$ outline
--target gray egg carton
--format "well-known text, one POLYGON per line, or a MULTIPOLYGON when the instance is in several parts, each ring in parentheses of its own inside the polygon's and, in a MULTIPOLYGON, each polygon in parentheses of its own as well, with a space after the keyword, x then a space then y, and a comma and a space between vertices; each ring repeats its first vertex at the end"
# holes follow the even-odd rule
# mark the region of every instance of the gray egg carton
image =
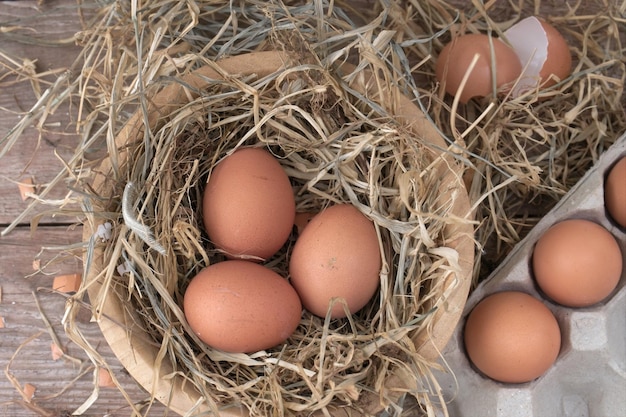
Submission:
POLYGON ((605 227, 618 241, 624 258, 626 258, 626 232, 608 219, 604 205, 604 179, 609 170, 617 160, 626 155, 626 133, 603 153, 595 165, 533 229, 515 248, 495 271, 473 291, 468 300, 462 317, 451 339, 442 353, 444 360, 439 362, 446 371, 436 371, 435 375, 441 387, 449 415, 455 417, 579 417, 594 416, 611 417, 626 416, 626 260, 618 286, 608 298, 599 304, 585 308, 570 308, 559 305, 544 297, 537 288, 531 274, 531 255, 535 242, 552 225, 558 221, 570 218, 582 218, 595 221, 605 227), (463 344, 463 329, 466 317, 476 304, 487 295, 504 290, 517 290, 525 292, 542 301, 554 313, 562 333, 561 349, 555 364, 541 377, 525 384, 508 384, 497 382, 479 373, 466 356, 463 344))

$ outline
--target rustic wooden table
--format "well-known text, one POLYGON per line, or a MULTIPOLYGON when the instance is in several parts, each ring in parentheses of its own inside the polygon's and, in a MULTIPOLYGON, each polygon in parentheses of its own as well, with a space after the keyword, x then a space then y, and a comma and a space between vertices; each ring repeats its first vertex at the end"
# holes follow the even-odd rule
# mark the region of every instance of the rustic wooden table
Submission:
MULTIPOLYGON (((9 233, 0 238, 0 417, 49 416, 68 416, 88 401, 94 392, 94 367, 82 349, 66 337, 63 325, 66 296, 51 289, 54 276, 82 272, 81 250, 69 251, 59 258, 54 248, 80 242, 83 235, 78 219, 59 218, 46 215, 44 206, 40 206, 9 233), (56 338, 66 356, 54 360, 51 347, 56 338), (32 233, 30 219, 41 214, 39 227, 32 233), (36 388, 32 399, 22 391, 27 385, 36 388), (44 272, 36 268, 38 264, 47 267, 44 272)), ((47 88, 78 56, 81 48, 74 43, 74 34, 81 29, 81 13, 89 14, 87 4, 96 5, 96 0, 0 0, 0 151, 6 135, 37 101, 47 88), (79 13, 79 5, 85 9, 79 13)), ((63 161, 72 155, 78 139, 71 120, 76 109, 63 104, 48 118, 45 127, 27 129, 18 144, 0 160, 0 231, 5 230, 28 206, 33 199, 23 199, 18 188, 19 182, 32 178, 35 185, 47 184, 63 167, 63 161)), ((110 350, 97 324, 93 322, 86 307, 80 317, 81 328, 91 344, 96 347, 110 366, 127 394, 137 403, 147 402, 150 396, 129 376, 110 350)), ((130 416, 131 412, 123 395, 115 388, 100 388, 96 401, 82 414, 88 416, 130 416)), ((174 415, 159 404, 153 404, 146 413, 150 416, 174 415)), ((48 198, 63 198, 64 191, 60 188, 48 198)), ((561 3, 546 2, 547 7, 563 8, 561 3)), ((356 3, 370 3, 372 0, 355 0, 356 3)))
MULTIPOLYGON (((46 209, 42 208, 30 215, 11 232, 0 238, 0 365, 0 416, 69 416, 90 398, 94 389, 94 367, 80 348, 65 336, 62 320, 65 304, 64 294, 51 291, 54 275, 81 273, 80 252, 69 252, 60 259, 53 259, 57 252, 45 248, 81 242, 81 227, 66 220, 43 215, 37 232, 31 233, 29 219, 46 209), (54 360, 51 351, 52 337, 58 337, 61 347, 68 356, 54 360), (26 400, 19 390, 30 384, 36 389, 32 399, 26 400), (52 261, 45 273, 37 270, 33 263, 36 259, 42 266, 52 261)), ((0 149, 5 135, 34 104, 53 79, 74 60, 80 50, 73 40, 73 36, 81 27, 77 6, 82 1, 70 0, 22 0, 18 1, 0 1, 0 149), (29 60, 36 74, 51 73, 38 77, 39 85, 33 84, 27 76, 24 61, 29 60)), ((68 157, 78 141, 70 121, 71 107, 58 108, 48 121, 41 134, 34 128, 27 129, 23 138, 0 162, 0 230, 4 230, 31 202, 21 198, 17 183, 31 177, 36 185, 48 183, 62 168, 61 159, 68 157)), ((96 323, 90 322, 90 313, 86 309, 80 321, 84 332, 112 366, 117 377, 135 402, 145 401, 149 397, 124 370, 111 352, 96 323)), ((104 388, 99 390, 98 398, 84 415, 91 416, 127 416, 131 413, 118 389, 104 388)), ((164 407, 153 405, 150 415, 165 415, 164 407)), ((60 191, 50 198, 63 197, 60 191)))

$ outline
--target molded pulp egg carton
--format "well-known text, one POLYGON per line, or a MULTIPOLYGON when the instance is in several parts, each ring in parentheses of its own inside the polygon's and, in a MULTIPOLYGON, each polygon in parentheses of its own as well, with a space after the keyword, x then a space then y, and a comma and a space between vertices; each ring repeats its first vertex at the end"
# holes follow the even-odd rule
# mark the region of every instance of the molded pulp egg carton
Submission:
POLYGON ((558 305, 541 295, 531 275, 531 255, 535 243, 544 232, 557 221, 572 218, 582 218, 595 221, 605 227, 618 241, 622 254, 626 259, 626 233, 610 220, 604 206, 604 180, 609 170, 622 156, 626 156, 626 133, 601 156, 595 165, 533 229, 523 241, 519 243, 499 267, 470 295, 462 317, 453 336, 442 353, 445 360, 440 362, 443 367, 449 367, 450 372, 435 372, 441 386, 450 416, 457 417, 546 417, 550 416, 577 417, 596 416, 617 417, 626 415, 626 262, 618 285, 610 297, 601 303, 587 308, 570 308, 558 305), (464 350, 463 331, 465 320, 475 305, 487 295, 504 290, 519 290, 538 298, 553 312, 559 324, 562 336, 561 349, 555 364, 541 377, 525 384, 507 384, 494 381, 480 374, 470 362, 464 350))

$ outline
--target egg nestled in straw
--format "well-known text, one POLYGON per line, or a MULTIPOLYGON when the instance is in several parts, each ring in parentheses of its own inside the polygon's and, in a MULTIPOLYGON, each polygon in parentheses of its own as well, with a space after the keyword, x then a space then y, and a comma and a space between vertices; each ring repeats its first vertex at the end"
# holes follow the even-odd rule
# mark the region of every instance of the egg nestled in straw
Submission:
POLYGON ((494 93, 494 81, 497 92, 507 92, 521 73, 521 64, 515 52, 507 45, 497 38, 481 34, 469 34, 460 36, 454 39, 443 48, 436 62, 436 77, 439 82, 444 84, 446 92, 452 95, 459 94, 459 102, 464 103, 475 97, 485 97, 494 93), (467 73, 467 79, 463 85, 463 80, 467 73))
POLYGON ((338 204, 327 208, 313 217, 303 229, 294 246, 289 263, 289 270, 292 284, 301 298, 304 307, 316 316, 325 317, 331 303, 335 299, 331 312, 331 318, 339 318, 347 316, 343 305, 338 299, 343 299, 351 315, 364 307, 377 291, 379 284, 379 276, 382 263, 378 237, 374 224, 354 206, 350 204, 338 204))
POLYGON ((227 156, 217 164, 211 173, 204 192, 203 201, 203 219, 205 228, 211 242, 231 259, 243 259, 255 261, 261 261, 274 255, 288 239, 293 227, 295 215, 295 200, 289 178, 277 159, 265 149, 257 148, 242 148, 227 156))
POLYGON ((505 31, 503 39, 488 36, 484 34, 469 34, 456 37, 442 49, 436 63, 436 79, 445 86, 445 91, 452 96, 458 94, 460 103, 467 103, 470 99, 484 97, 491 95, 510 92, 512 97, 518 97, 538 87, 547 88, 563 80, 571 74, 572 59, 567 42, 557 29, 542 19, 532 16, 520 21, 505 31), (468 78, 463 85, 464 76, 468 78))
POLYGON ((249 353, 271 348, 283 343, 296 329, 300 320, 302 309, 299 297, 287 280, 272 270, 260 264, 241 260, 229 260, 213 264, 203 269, 192 279, 185 292, 183 303, 185 316, 189 325, 198 338, 211 347, 229 352, 242 353, 249 353))

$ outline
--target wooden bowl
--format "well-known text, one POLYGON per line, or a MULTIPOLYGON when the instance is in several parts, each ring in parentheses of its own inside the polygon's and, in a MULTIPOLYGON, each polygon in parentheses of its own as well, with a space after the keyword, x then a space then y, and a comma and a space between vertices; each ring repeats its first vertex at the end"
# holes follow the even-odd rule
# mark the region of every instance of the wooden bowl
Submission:
MULTIPOLYGON (((119 298, 116 291, 108 291, 108 295, 101 304, 99 327, 116 356, 135 380, 164 404, 168 404, 171 410, 182 415, 195 406, 201 395, 181 377, 166 379, 161 377, 172 373, 172 363, 165 361, 157 372, 154 368, 158 350, 145 330, 128 317, 125 301, 119 298)), ((445 244, 457 250, 462 271, 458 274, 451 274, 447 280, 446 286, 456 285, 444 299, 434 300, 432 306, 437 308, 431 329, 411 336, 424 358, 435 360, 451 336, 461 316, 470 287, 474 258, 473 227, 467 222, 444 228, 445 244)), ((288 60, 286 54, 273 52, 258 52, 227 58, 218 62, 221 73, 209 66, 203 67, 185 77, 184 84, 196 89, 202 89, 212 79, 222 79, 222 74, 255 75, 261 77, 283 70, 288 60)), ((436 167, 440 172, 443 180, 440 192, 448 195, 453 202, 452 213, 461 218, 470 218, 470 205, 457 164, 450 155, 442 153, 436 167)), ((190 89, 183 87, 183 83, 173 83, 162 90, 149 100, 146 116, 151 129, 159 120, 190 101, 194 97, 190 89)), ((415 134, 436 145, 433 149, 445 149, 447 145, 419 108, 407 98, 403 97, 394 112, 398 121, 408 126, 415 134)), ((103 277, 102 271, 105 264, 102 245, 96 245, 86 278, 89 296, 92 302, 100 297, 103 277)), ((121 147, 144 132, 144 114, 139 110, 127 123, 116 138, 116 146, 121 147)), ((101 196, 111 196, 115 186, 107 174, 111 172, 112 164, 107 158, 102 164, 92 184, 101 196)), ((368 78, 366 74, 354 81, 352 87, 362 93, 368 92, 368 78)), ((378 396, 371 394, 362 404, 372 404, 368 412, 374 413, 380 410, 378 396)), ((246 410, 232 406, 223 411, 224 416, 246 416, 246 410)), ((389 374, 385 386, 402 388, 401 378, 389 374)), ((89 239, 95 232, 96 225, 86 223, 84 227, 84 238, 89 239)), ((346 411, 337 410, 334 415, 347 415, 346 411)), ((126 153, 120 151, 120 158, 124 158, 126 153)))

